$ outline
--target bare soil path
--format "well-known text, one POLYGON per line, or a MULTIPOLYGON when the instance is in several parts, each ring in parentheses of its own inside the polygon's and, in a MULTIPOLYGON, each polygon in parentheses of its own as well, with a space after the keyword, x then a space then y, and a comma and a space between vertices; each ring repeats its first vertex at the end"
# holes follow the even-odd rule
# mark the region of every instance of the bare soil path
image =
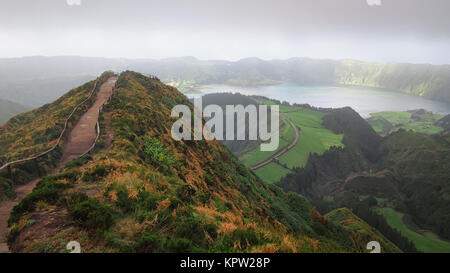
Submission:
POLYGON ((65 146, 60 164, 63 165, 68 162, 83 155, 93 144, 97 137, 96 124, 98 120, 100 108, 105 104, 112 94, 112 89, 117 79, 118 78, 113 77, 109 79, 101 86, 94 104, 80 119, 71 132, 69 136, 68 142, 65 146))
MULTIPOLYGON (((93 144, 97 137, 96 126, 99 115, 99 111, 112 95, 114 85, 117 80, 117 77, 111 77, 101 86, 93 105, 87 112, 83 114, 78 122, 69 134, 68 142, 65 146, 62 157, 58 166, 62 166, 66 163, 84 154, 93 144)), ((8 230, 7 222, 10 214, 14 206, 22 200, 26 195, 30 194, 40 179, 38 178, 26 184, 15 187, 16 197, 15 199, 0 202, 0 253, 8 253, 9 249, 6 242, 6 237, 8 230)), ((58 168, 52 171, 51 174, 55 174, 58 172, 58 168)))

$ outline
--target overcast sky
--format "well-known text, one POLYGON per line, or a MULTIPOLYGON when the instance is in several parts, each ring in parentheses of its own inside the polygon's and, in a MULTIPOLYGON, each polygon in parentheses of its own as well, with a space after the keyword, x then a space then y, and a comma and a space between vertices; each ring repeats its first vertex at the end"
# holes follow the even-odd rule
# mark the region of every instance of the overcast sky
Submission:
POLYGON ((12 57, 36 55, 69 55, 136 58, 159 58, 182 56, 193 56, 203 59, 224 59, 233 60, 254 56, 266 59, 300 57, 342 59, 347 58, 383 62, 394 61, 420 63, 450 63, 450 0, 221 0, 26 0, 0 0, 0 57, 12 57), (370 5, 366 2, 376 3, 381 1, 381 5, 370 5))

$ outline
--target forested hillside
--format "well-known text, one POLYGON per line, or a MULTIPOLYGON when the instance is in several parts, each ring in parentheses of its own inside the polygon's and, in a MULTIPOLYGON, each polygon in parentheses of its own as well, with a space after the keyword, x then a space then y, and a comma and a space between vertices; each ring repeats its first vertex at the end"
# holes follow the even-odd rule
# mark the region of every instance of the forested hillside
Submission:
POLYGON ((410 250, 410 245, 390 230, 394 227, 416 245, 417 249, 428 252, 450 252, 450 244, 441 239, 449 239, 448 214, 450 203, 448 197, 450 183, 449 179, 450 175, 449 171, 450 139, 445 132, 431 135, 401 129, 382 138, 353 110, 349 108, 331 111, 324 116, 324 125, 336 132, 344 133, 345 148, 333 148, 321 155, 310 155, 307 165, 303 168, 297 168, 278 183, 285 190, 305 194, 323 213, 341 206, 352 208, 356 214, 378 228, 386 235, 405 251, 410 250), (379 224, 376 214, 383 215, 392 228, 379 224), (394 224, 394 217, 399 217, 394 224), (441 241, 434 234, 440 235, 441 241))

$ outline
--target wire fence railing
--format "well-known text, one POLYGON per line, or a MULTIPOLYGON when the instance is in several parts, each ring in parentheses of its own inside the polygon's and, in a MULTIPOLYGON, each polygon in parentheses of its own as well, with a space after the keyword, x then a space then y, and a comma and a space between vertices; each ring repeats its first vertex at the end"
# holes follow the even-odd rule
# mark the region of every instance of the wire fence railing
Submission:
POLYGON ((29 161, 35 160, 54 151, 59 145, 67 129, 69 121, 81 105, 82 105, 90 99, 91 99, 92 95, 94 94, 97 87, 98 79, 94 82, 94 86, 89 96, 84 100, 74 107, 72 111, 68 117, 65 121, 63 129, 56 141, 54 145, 49 149, 36 155, 22 159, 13 161, 6 163, 0 167, 0 171, 13 165, 23 163, 29 161))

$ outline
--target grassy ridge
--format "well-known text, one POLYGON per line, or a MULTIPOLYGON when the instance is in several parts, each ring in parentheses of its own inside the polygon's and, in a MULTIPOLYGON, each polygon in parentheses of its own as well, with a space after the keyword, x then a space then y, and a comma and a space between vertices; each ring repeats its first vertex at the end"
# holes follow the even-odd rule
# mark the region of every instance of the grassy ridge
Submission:
MULTIPOLYGON (((110 72, 105 72, 97 79, 86 83, 81 86, 71 90, 53 102, 45 105, 33 110, 17 115, 12 118, 0 128, 0 143, 3 143, 0 147, 0 164, 4 161, 11 161, 24 158, 40 153, 53 146, 60 135, 63 129, 65 121, 76 106, 87 99, 95 88, 94 92, 98 91, 102 83, 106 81, 114 73, 110 72)), ((90 105, 95 99, 95 92, 92 97, 78 108, 69 122, 68 127, 70 128, 78 119, 81 114, 88 109, 90 105)))
POLYGON ((83 252, 316 252, 363 252, 366 241, 355 242, 343 227, 327 220, 314 209, 304 197, 294 193, 285 193, 277 186, 265 184, 217 141, 176 141, 171 137, 170 128, 177 119, 170 117, 170 109, 177 104, 185 104, 192 108, 187 98, 172 87, 165 85, 156 78, 151 78, 132 72, 125 72, 120 75, 111 101, 105 105, 102 114, 111 117, 110 125, 114 136, 110 145, 96 150, 92 160, 82 164, 73 164, 65 169, 70 173, 44 178, 29 197, 25 198, 14 210, 9 222, 11 229, 8 241, 14 252, 62 252, 70 239, 82 243, 83 252), (27 224, 31 218, 37 220, 31 224, 27 224), (49 226, 58 228, 47 231, 49 226), (27 240, 20 234, 27 234, 27 240))
MULTIPOLYGON (((7 123, 0 127, 0 165, 16 160, 34 156, 47 150, 54 146, 62 131, 65 123, 75 106, 84 101, 89 97, 95 85, 95 81, 91 81, 77 88, 73 89, 52 103, 45 105, 34 110, 17 115, 10 119, 7 123)), ((35 161, 29 161, 11 166, 11 176, 6 168, 0 171, 0 199, 6 199, 14 196, 13 185, 19 184, 31 181, 31 180, 44 174, 54 168, 61 154, 61 145, 59 145, 56 149, 35 161)), ((94 100, 95 93, 91 98, 77 108, 68 122, 67 127, 68 131, 75 125, 80 116, 86 111, 94 100)), ((98 79, 97 91, 102 83, 112 75, 111 72, 105 72, 98 79)), ((61 144, 64 144, 66 133, 61 140, 61 144)))
POLYGON ((52 146, 62 131, 65 121, 73 109, 73 107, 87 98, 94 87, 94 80, 74 89, 53 103, 45 105, 39 108, 16 116, 9 120, 5 125, 1 127, 0 136, 0 143, 2 143, 0 150, 0 156, 9 161, 20 159, 32 155, 42 152, 52 146))
POLYGON ((380 242, 381 248, 381 253, 388 252, 394 252, 399 250, 397 246, 396 246, 388 240, 378 231, 372 227, 364 221, 354 215, 349 209, 345 208, 339 208, 341 209, 336 209, 326 214, 325 217, 331 221, 339 224, 344 226, 352 235, 355 241, 362 241, 369 242, 370 240, 374 240, 380 242))

